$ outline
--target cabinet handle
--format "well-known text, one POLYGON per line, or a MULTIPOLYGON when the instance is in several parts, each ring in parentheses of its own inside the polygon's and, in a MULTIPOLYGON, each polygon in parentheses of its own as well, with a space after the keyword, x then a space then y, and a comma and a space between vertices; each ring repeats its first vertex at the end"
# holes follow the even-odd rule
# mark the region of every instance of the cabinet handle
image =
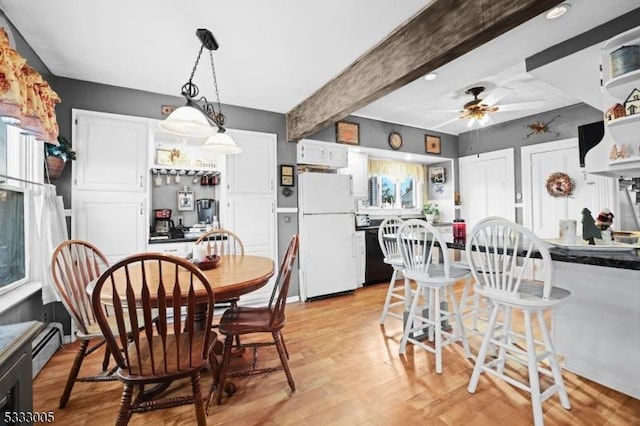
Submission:
POLYGON ((168 253, 173 253, 179 251, 175 248, 173 249, 165 249, 165 252, 168 253))
POLYGON ((143 215, 143 205, 144 204, 140 203, 140 215, 143 215))
POLYGON ((143 177, 141 174, 139 177, 139 182, 140 188, 143 188, 143 177))

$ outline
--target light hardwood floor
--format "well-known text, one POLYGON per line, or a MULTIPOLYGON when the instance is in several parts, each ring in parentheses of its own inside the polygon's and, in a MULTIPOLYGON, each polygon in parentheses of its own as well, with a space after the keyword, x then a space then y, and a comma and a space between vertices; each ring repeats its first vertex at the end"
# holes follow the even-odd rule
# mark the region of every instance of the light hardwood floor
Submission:
MULTIPOLYGON (((238 389, 236 394, 210 409, 208 424, 259 425, 390 425, 403 424, 454 425, 532 425, 532 414, 528 394, 496 379, 482 375, 476 394, 467 393, 467 387, 473 366, 472 361, 465 358, 460 345, 444 348, 443 375, 434 373, 434 355, 408 344, 406 356, 397 355, 402 331, 399 320, 388 318, 385 328, 378 324, 387 284, 380 284, 359 289, 354 294, 306 303, 295 303, 287 306, 287 325, 283 332, 290 355, 290 365, 298 390, 291 395, 284 373, 279 371, 265 375, 232 379, 238 389)), ((122 388, 119 382, 76 383, 66 409, 58 409, 58 403, 77 345, 71 344, 59 350, 34 380, 34 411, 54 411, 57 425, 114 424, 122 388)), ((571 411, 562 408, 556 395, 543 403, 545 425, 640 425, 640 401, 565 371, 563 374, 572 406, 571 411)), ((196 423, 192 405, 170 409, 133 415, 130 425, 183 425, 196 423)), ((102 351, 87 358, 81 372, 89 373, 101 369, 102 351)), ((272 349, 261 349, 259 360, 265 364, 278 359, 272 349)), ((191 390, 187 381, 173 384, 170 392, 180 394, 191 390)), ((476 353, 480 342, 479 337, 471 337, 472 352, 476 353)), ((206 371, 203 375, 203 389, 208 390, 211 380, 206 371)), ((246 354, 243 360, 250 362, 251 356, 246 354)))

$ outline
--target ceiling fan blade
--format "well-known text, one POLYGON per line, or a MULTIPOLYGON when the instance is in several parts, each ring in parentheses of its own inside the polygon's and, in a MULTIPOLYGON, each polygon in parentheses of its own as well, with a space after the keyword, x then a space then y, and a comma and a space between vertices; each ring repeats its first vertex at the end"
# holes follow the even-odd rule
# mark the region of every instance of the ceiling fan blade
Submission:
POLYGON ((482 101, 482 103, 488 106, 492 106, 494 105, 510 93, 513 90, 505 87, 499 87, 490 92, 482 101))
POLYGON ((530 109, 536 109, 540 108, 544 106, 546 102, 545 100, 537 100, 533 101, 517 103, 501 105, 498 105, 498 112, 505 111, 514 111, 530 109))
POLYGON ((450 124, 459 120, 459 116, 458 118, 457 116, 453 118, 430 128, 432 130, 434 130, 444 126, 450 124))

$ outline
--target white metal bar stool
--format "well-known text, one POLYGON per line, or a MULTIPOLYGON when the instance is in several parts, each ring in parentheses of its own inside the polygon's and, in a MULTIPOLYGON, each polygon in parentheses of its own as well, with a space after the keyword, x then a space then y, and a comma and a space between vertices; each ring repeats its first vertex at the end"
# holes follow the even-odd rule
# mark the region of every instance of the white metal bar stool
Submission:
POLYGON ((567 290, 552 286, 553 266, 547 246, 529 229, 506 220, 493 220, 476 226, 467 241, 466 255, 476 282, 475 291, 491 300, 493 307, 468 388, 469 393, 475 393, 481 373, 489 373, 531 394, 534 423, 538 426, 543 424, 542 402, 557 392, 563 407, 570 410, 570 405, 553 345, 544 317, 544 312, 567 300, 571 293, 567 290), (512 329, 512 310, 522 311, 524 321, 524 334, 518 333, 512 329), (528 382, 521 380, 513 368, 519 365, 527 366, 528 372, 528 382), (542 258, 542 270, 534 271, 532 255, 537 251, 542 258), (542 392, 540 384, 540 373, 550 377, 553 383, 542 392), (538 320, 542 341, 535 341, 532 316, 538 320), (491 344, 499 348, 497 358, 487 360, 487 351, 491 344), (495 329, 500 309, 504 312, 504 327, 495 329), (533 281, 533 272, 540 274, 540 280, 533 281), (543 360, 547 360, 551 368, 540 365, 543 360))
POLYGON ((451 268, 446 242, 437 229, 425 221, 414 219, 405 222, 398 228, 397 239, 404 267, 403 272, 405 278, 416 281, 417 289, 413 295, 399 350, 400 355, 405 353, 408 341, 436 355, 435 372, 442 373, 442 348, 455 342, 461 341, 467 358, 471 357, 458 305, 452 287, 457 281, 467 279, 470 272, 461 269, 451 268), (443 264, 434 264, 432 255, 441 248, 443 264), (455 327, 449 328, 442 323, 455 319, 455 327), (427 303, 425 307, 417 306, 422 294, 427 303), (449 304, 442 303, 446 293, 450 296, 449 304), (427 338, 435 344, 430 345, 425 342, 427 338), (426 328, 429 333, 422 340, 426 328))
POLYGON ((403 264, 400 254, 396 236, 399 227, 403 221, 399 218, 388 218, 383 220, 378 230, 378 239, 380 247, 384 257, 384 262, 392 266, 393 270, 392 276, 390 280, 380 321, 380 325, 384 325, 387 315, 402 320, 404 319, 403 314, 410 298, 407 294, 410 288, 406 278, 401 285, 397 284, 398 272, 402 272, 403 264), (403 308, 401 313, 396 312, 395 307, 402 306, 403 308))

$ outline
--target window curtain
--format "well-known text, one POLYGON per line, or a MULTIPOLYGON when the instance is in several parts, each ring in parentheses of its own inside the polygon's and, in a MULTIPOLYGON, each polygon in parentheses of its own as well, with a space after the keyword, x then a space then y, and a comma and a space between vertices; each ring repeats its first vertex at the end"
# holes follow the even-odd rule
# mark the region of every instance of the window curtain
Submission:
POLYGON ((62 197, 57 195, 54 185, 47 185, 34 187, 31 192, 31 219, 28 223, 35 224, 30 233, 31 273, 31 280, 42 282, 42 294, 43 304, 60 300, 54 285, 50 270, 51 257, 56 247, 68 238, 67 230, 62 197))
POLYGON ((368 159, 368 169, 370 175, 379 176, 386 176, 398 183, 408 177, 412 177, 416 182, 421 184, 425 182, 426 169, 424 165, 417 163, 411 163, 395 161, 368 159))

